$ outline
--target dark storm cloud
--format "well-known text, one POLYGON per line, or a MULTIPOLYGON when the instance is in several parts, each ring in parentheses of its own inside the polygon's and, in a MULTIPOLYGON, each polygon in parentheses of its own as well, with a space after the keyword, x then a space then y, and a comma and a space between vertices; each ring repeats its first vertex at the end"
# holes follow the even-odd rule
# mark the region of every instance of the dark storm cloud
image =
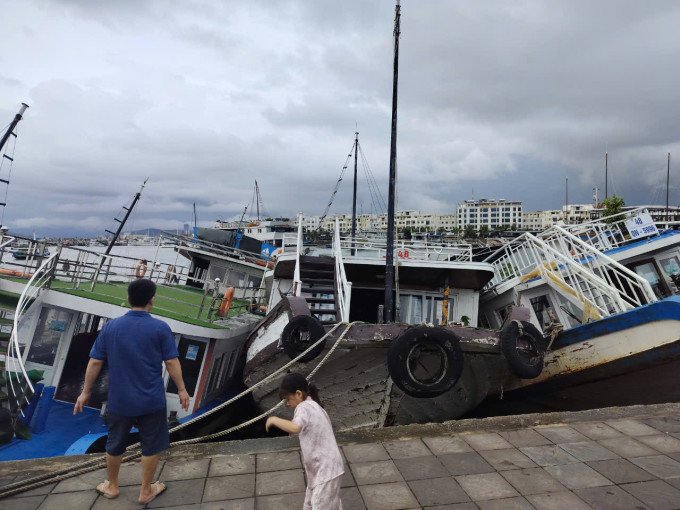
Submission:
MULTIPOLYGON (((238 217, 252 201, 254 179, 259 181, 267 211, 272 215, 321 214, 358 128, 363 149, 380 186, 386 187, 390 126, 393 2, 280 1, 199 2, 38 0, 6 6, 6 15, 21 21, 6 28, 6 44, 15 51, 0 54, 0 127, 8 123, 23 99, 32 105, 21 125, 5 223, 28 228, 68 225, 103 230, 149 176, 134 225, 174 228, 191 220, 194 201, 201 221, 238 217)), ((399 207, 447 212, 472 195, 524 200, 525 209, 561 207, 567 175, 573 201, 589 202, 594 185, 604 189, 604 151, 610 152, 610 192, 622 193, 629 204, 659 201, 667 151, 680 154, 676 124, 680 114, 677 89, 680 42, 674 28, 680 20, 680 6, 673 2, 461 2, 403 2, 399 103, 399 207)), ((348 170, 332 211, 349 212, 351 181, 348 170)), ((374 206, 360 169, 360 209, 370 213, 374 206)), ((680 187, 671 189, 671 202, 680 201, 680 187)))

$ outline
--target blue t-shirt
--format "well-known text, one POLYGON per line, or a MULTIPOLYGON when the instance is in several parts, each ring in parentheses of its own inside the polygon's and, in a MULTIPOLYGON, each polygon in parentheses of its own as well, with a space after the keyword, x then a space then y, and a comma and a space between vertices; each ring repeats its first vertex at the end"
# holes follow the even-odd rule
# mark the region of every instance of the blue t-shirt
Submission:
POLYGON ((162 363, 167 360, 179 357, 173 333, 167 323, 154 318, 147 312, 131 310, 121 317, 108 321, 99 333, 90 353, 91 358, 107 361, 109 374, 107 409, 116 414, 133 417, 151 413, 166 407, 165 392, 162 376, 162 363))

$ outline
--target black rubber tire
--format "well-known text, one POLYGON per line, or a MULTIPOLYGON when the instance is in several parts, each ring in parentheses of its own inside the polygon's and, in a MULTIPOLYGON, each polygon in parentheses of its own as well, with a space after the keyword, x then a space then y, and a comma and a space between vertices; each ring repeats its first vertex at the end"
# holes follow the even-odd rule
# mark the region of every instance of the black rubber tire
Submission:
POLYGON ((524 379, 533 379, 539 376, 543 369, 546 344, 544 337, 534 325, 525 321, 510 321, 500 332, 501 344, 501 350, 507 361, 511 372, 518 377, 524 379))
MULTIPOLYGON (((390 376, 395 384, 407 395, 418 398, 430 398, 438 396, 450 390, 458 381, 463 371, 464 355, 457 336, 450 331, 443 328, 423 326, 417 326, 408 329, 391 342, 388 353, 388 368, 390 376), (415 373, 416 363, 421 358, 415 359, 414 355, 420 354, 415 350, 424 347, 439 357, 439 365, 433 376, 426 379, 417 377, 415 373)), ((423 364, 419 363, 421 367, 427 369, 423 364)))
MULTIPOLYGON (((325 335, 325 330, 323 325, 317 318, 307 315, 299 315, 292 318, 284 328, 281 336, 281 340, 284 352, 292 359, 294 359, 325 335)), ((312 360, 318 356, 324 349, 326 341, 324 340, 308 353, 297 361, 300 362, 307 362, 312 360)))

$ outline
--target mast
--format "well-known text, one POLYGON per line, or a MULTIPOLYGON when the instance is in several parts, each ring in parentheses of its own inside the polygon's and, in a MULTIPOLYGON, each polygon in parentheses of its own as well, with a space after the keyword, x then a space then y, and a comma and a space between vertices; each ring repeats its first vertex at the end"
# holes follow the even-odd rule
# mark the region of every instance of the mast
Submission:
POLYGON ((259 223, 260 219, 260 195, 259 188, 257 180, 255 180, 255 186, 256 200, 257 220, 259 223))
POLYGON ((356 212, 357 190, 357 174, 358 142, 358 130, 355 134, 354 157, 354 174, 353 197, 352 217, 351 232, 351 236, 352 244, 351 255, 355 255, 355 248, 356 226, 356 212))
POLYGON ((392 107, 391 134, 390 163, 388 206, 386 259, 385 276, 384 321, 389 322, 393 321, 394 298, 393 294, 394 276, 394 230, 395 208, 396 170, 397 146, 397 112, 398 70, 400 23, 400 4, 398 0, 395 7, 394 41, 393 82, 392 107))
POLYGON ((19 121, 23 118, 23 114, 28 107, 28 105, 22 102, 19 112, 15 116, 8 128, 6 132, 5 132, 0 140, 0 150, 1 152, 10 135, 17 136, 13 132, 19 121))
POLYGON ((569 204, 568 195, 568 177, 567 175, 565 182, 565 223, 569 222, 568 221, 568 202, 569 204))
POLYGON ((670 161, 671 157, 670 152, 668 152, 667 157, 667 172, 666 193, 666 222, 670 221, 669 220, 669 187, 670 165, 670 161))
POLYGON ((606 151, 605 156, 605 199, 609 198, 608 197, 608 154, 606 151))
MULTIPOLYGON (((126 211, 125 217, 121 220, 114 218, 119 224, 117 231, 114 233, 108 230, 105 232, 112 234, 113 237, 106 249, 104 254, 107 255, 109 254, 118 238, 122 230, 134 207, 138 201, 145 186, 148 180, 148 177, 146 178, 139 191, 135 195, 129 207, 123 207, 126 211)), ((102 261, 104 260, 102 257, 102 261)))

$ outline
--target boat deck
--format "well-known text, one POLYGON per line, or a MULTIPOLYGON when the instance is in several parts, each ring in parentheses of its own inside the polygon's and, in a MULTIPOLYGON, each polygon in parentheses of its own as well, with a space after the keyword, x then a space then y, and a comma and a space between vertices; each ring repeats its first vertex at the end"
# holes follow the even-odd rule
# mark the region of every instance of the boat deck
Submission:
MULTIPOLYGON (((155 315, 166 317, 190 324, 211 328, 220 329, 224 326, 210 320, 212 318, 210 309, 213 297, 205 294, 203 290, 187 286, 158 284, 153 311, 155 315)), ((91 284, 81 284, 79 288, 75 288, 72 282, 60 279, 54 279, 51 283, 50 289, 73 295, 119 306, 129 308, 127 300, 127 282, 97 283, 95 287, 91 290, 91 284)), ((0 292, 0 308, 9 309, 14 309, 18 300, 18 295, 8 292, 0 292)), ((234 299, 227 317, 233 317, 239 315, 247 310, 248 301, 234 299)), ((18 283, 24 283, 28 281, 21 278, 4 276, 0 279, 18 283)))

